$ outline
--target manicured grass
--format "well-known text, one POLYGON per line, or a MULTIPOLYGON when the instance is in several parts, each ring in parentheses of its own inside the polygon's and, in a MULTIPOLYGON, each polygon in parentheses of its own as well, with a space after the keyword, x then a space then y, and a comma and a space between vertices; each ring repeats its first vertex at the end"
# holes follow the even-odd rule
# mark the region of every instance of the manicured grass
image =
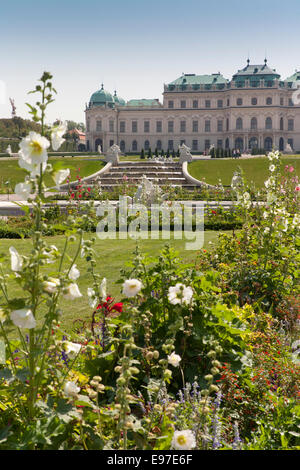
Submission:
MULTIPOLYGON (((133 260, 134 256, 133 252, 138 244, 142 252, 154 257, 158 256, 160 250, 168 243, 178 251, 180 257, 184 263, 189 263, 194 264, 197 256, 197 251, 185 250, 185 240, 141 240, 137 242, 134 240, 101 240, 97 239, 94 246, 97 262, 97 266, 96 270, 102 277, 106 277, 107 281, 107 293, 119 300, 122 298, 120 285, 114 283, 120 278, 120 269, 124 267, 129 262, 133 260)), ((87 302, 87 288, 92 286, 92 280, 91 275, 86 272, 87 266, 86 261, 79 256, 76 263, 80 271, 81 275, 77 282, 83 297, 72 301, 61 300, 61 306, 63 313, 61 317, 61 324, 68 332, 72 329, 75 319, 90 320, 92 311, 87 302)), ((22 240, 14 240, 0 239, 0 254, 5 254, 8 260, 5 264, 6 272, 10 272, 10 259, 7 254, 10 246, 14 246, 20 254, 27 255, 30 253, 32 243, 30 239, 22 240)), ((18 298, 24 295, 19 285, 12 281, 9 287, 9 294, 11 298, 18 298)), ((47 243, 56 245, 58 249, 62 250, 65 240, 64 236, 47 237, 47 243)), ((209 241, 216 242, 219 233, 206 231, 204 235, 204 247, 207 247, 209 241)), ((69 246, 68 253, 71 256, 75 254, 78 241, 69 246)), ((57 265, 51 264, 45 268, 49 273, 53 270, 57 269, 57 265)), ((85 239, 91 238, 91 235, 85 235, 85 239)), ((2 300, 0 294, 0 306, 2 300)))
MULTIPOLYGON (((50 157, 48 161, 53 165, 59 164, 61 169, 69 168, 71 173, 71 181, 75 181, 79 170, 80 177, 84 177, 90 175, 101 169, 106 163, 98 158, 82 157, 75 158, 69 157, 50 157)), ((17 183, 23 181, 27 173, 19 165, 17 159, 7 160, 0 160, 0 192, 6 192, 7 186, 4 184, 9 181, 10 192, 12 191, 17 183)), ((46 175, 45 182, 47 186, 54 186, 55 184, 50 175, 46 175)))
MULTIPOLYGON (((234 160, 232 159, 216 159, 201 161, 200 160, 194 161, 188 165, 189 172, 194 177, 200 180, 206 179, 204 180, 210 184, 217 184, 220 178, 224 186, 225 185, 230 185, 233 174, 237 169, 239 167, 241 167, 246 178, 249 182, 253 181, 257 187, 262 187, 268 175, 269 162, 268 158, 258 157, 257 158, 241 159, 234 160)), ((292 165, 299 175, 300 159, 296 156, 283 156, 282 159, 283 172, 285 165, 292 165)))

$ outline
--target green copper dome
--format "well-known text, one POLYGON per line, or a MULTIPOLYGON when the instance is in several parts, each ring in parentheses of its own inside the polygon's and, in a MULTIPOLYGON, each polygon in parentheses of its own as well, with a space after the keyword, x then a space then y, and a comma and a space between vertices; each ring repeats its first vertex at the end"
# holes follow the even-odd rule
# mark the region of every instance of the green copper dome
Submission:
POLYGON ((112 94, 105 90, 104 91, 103 84, 102 83, 101 89, 92 94, 92 95, 90 99, 90 106, 103 106, 107 105, 109 107, 114 107, 115 102, 113 97, 112 94))
POLYGON ((122 98, 118 96, 117 95, 116 91, 115 90, 113 98, 115 103, 116 103, 117 106, 125 106, 126 104, 125 100, 122 98))

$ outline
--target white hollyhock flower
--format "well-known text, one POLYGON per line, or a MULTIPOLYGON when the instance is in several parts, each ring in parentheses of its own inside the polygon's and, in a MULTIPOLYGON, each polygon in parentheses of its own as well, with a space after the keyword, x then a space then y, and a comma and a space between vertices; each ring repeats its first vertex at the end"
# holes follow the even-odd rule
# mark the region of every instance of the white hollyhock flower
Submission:
POLYGON ((89 305, 91 308, 95 308, 97 305, 98 301, 96 295, 95 290, 91 288, 88 288, 87 291, 88 297, 88 301, 89 305))
POLYGON ((53 150, 56 151, 58 150, 65 140, 63 137, 67 130, 67 123, 65 122, 63 123, 61 123, 53 128, 51 134, 51 142, 53 150))
POLYGON ((194 433, 190 430, 184 430, 180 431, 176 431, 174 432, 171 445, 173 449, 180 450, 188 450, 192 449, 196 447, 196 441, 194 433))
POLYGON ((24 309, 15 310, 11 312, 10 317, 13 322, 17 327, 22 328, 30 329, 35 328, 36 324, 36 321, 33 315, 31 310, 27 308, 22 308, 24 309))
POLYGON ((57 187, 61 185, 61 184, 70 174, 70 169, 62 169, 64 170, 59 170, 59 171, 55 173, 53 177, 55 181, 57 187))
POLYGON ((137 295, 139 293, 143 286, 141 282, 139 280, 135 279, 127 279, 123 284, 123 294, 127 297, 133 297, 137 295))
POLYGON ((273 164, 269 166, 269 170, 272 172, 274 172, 276 168, 274 164, 273 164))
POLYGON ((43 282, 43 289, 47 292, 51 294, 56 293, 60 285, 60 280, 56 278, 51 278, 51 277, 47 279, 49 280, 43 282))
POLYGON ((105 300, 107 296, 107 292, 106 289, 107 285, 106 278, 103 278, 103 279, 100 285, 100 293, 102 300, 105 300))
POLYGON ((181 357, 173 352, 168 356, 168 360, 169 364, 173 365, 174 367, 178 367, 181 360, 181 357))
POLYGON ((14 192, 23 200, 28 200, 29 196, 30 196, 31 190, 32 188, 30 183, 25 182, 23 183, 18 183, 15 187, 15 188, 14 192))
POLYGON ((191 287, 187 287, 181 283, 177 283, 175 286, 169 287, 168 294, 168 298, 170 303, 174 305, 184 303, 189 303, 191 300, 193 295, 193 291, 191 287))
POLYGON ((74 281, 78 279, 80 275, 80 272, 77 267, 75 263, 70 270, 69 275, 68 274, 69 278, 70 279, 74 281))
POLYGON ((81 345, 76 343, 70 342, 64 342, 65 352, 71 357, 76 355, 80 352, 81 348, 81 345))
POLYGON ((71 283, 73 284, 68 285, 63 295, 64 295, 64 298, 68 300, 74 300, 74 299, 82 297, 82 295, 79 290, 78 285, 75 283, 71 283))
POLYGON ((50 143, 46 138, 35 132, 31 131, 28 136, 22 139, 20 146, 21 152, 19 152, 20 157, 27 163, 30 165, 39 165, 47 162, 48 157, 47 152, 47 148, 49 147, 50 143))
POLYGON ((77 398, 80 389, 75 383, 71 381, 67 381, 65 384, 64 388, 64 392, 67 397, 76 398, 77 398))
POLYGON ((10 247, 9 250, 11 257, 11 269, 16 272, 20 271, 22 268, 23 263, 23 259, 22 258, 14 247, 10 247))
MULTIPOLYGON (((23 157, 23 155, 21 151, 18 152, 20 158, 19 158, 18 162, 20 167, 30 172, 32 178, 34 178, 39 175, 40 175, 40 164, 29 164, 23 157)), ((43 164, 42 162, 42 172, 44 172, 46 170, 47 164, 45 161, 43 164)))
POLYGON ((1 323, 3 324, 6 319, 6 316, 4 310, 0 308, 0 323, 1 323))

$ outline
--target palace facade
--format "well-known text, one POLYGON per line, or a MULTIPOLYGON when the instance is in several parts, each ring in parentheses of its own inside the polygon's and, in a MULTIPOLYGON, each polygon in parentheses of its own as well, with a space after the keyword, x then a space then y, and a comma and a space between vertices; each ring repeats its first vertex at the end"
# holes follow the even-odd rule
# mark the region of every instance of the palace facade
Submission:
POLYGON ((300 70, 283 81, 275 70, 269 67, 266 59, 263 65, 252 65, 248 59, 246 66, 233 75, 231 80, 226 79, 221 73, 206 75, 184 74, 179 78, 164 86, 163 103, 156 99, 133 99, 127 102, 121 98, 106 91, 102 85, 100 90, 93 93, 86 107, 86 145, 88 150, 97 151, 99 144, 104 152, 113 144, 119 145, 122 152, 135 152, 140 153, 141 149, 176 150, 180 144, 185 143, 194 153, 207 151, 213 145, 217 148, 227 148, 245 150, 256 148, 268 150, 275 148, 283 151, 289 147, 295 152, 300 150, 300 92, 297 96, 297 88, 300 84, 300 70))

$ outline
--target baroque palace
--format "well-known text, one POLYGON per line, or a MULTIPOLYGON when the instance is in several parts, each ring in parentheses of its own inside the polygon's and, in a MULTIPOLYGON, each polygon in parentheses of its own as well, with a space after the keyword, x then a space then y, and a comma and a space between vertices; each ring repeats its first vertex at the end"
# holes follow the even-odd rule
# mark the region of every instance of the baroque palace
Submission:
POLYGON ((122 152, 139 152, 143 149, 175 150, 183 143, 189 147, 193 153, 208 151, 211 146, 243 150, 250 150, 254 148, 269 150, 273 149, 300 151, 300 94, 298 88, 300 84, 300 70, 283 81, 276 70, 268 66, 266 58, 263 65, 252 65, 248 59, 246 66, 233 75, 231 80, 226 79, 221 73, 206 75, 184 74, 179 78, 164 86, 163 103, 156 99, 133 99, 126 102, 115 93, 113 95, 104 89, 102 85, 100 90, 93 93, 86 107, 86 145, 88 150, 97 150, 100 145, 103 152, 114 144, 118 144, 122 152))

